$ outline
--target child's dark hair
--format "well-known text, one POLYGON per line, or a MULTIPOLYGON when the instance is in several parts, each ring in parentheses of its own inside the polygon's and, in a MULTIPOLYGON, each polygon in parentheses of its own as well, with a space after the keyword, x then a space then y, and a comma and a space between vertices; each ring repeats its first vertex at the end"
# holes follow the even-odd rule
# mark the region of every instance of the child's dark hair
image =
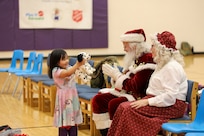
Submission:
POLYGON ((60 67, 58 64, 61 59, 64 59, 67 54, 65 50, 61 49, 56 49, 52 51, 50 55, 49 66, 48 72, 48 76, 51 78, 53 78, 52 73, 53 68, 58 67, 60 67))

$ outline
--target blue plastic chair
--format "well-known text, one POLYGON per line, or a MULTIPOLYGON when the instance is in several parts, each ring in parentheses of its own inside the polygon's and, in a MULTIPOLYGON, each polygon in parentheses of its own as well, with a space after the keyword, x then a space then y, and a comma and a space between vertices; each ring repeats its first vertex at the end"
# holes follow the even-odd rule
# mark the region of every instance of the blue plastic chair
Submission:
POLYGON ((70 57, 69 60, 69 65, 72 66, 76 63, 77 59, 76 57, 70 57))
POLYGON ((36 59, 36 53, 37 52, 33 51, 31 52, 30 52, 27 62, 27 64, 26 69, 20 70, 16 70, 15 75, 18 77, 15 85, 14 90, 12 95, 14 96, 17 88, 18 88, 19 83, 21 75, 23 74, 27 74, 28 73, 29 75, 30 71, 31 73, 36 59))
POLYGON ((92 102, 92 98, 97 94, 98 94, 98 92, 99 88, 92 88, 96 91, 90 92, 81 92, 77 95, 79 95, 80 106, 83 114, 83 125, 85 126, 89 126, 90 128, 90 135, 96 135, 94 134, 95 128, 94 123, 92 117, 93 114, 92 109, 92 105, 91 107, 92 102))
POLYGON ((14 73, 17 73, 24 72, 22 73, 27 72, 31 72, 34 65, 34 64, 36 57, 36 51, 31 51, 29 54, 28 60, 27 61, 27 65, 25 69, 21 70, 18 70, 14 73))
POLYGON ((9 68, 0 68, 0 72, 6 72, 11 71, 12 72, 14 70, 19 69, 23 69, 24 57, 24 51, 22 50, 14 50, 13 53, 12 60, 11 58, 11 63, 9 68), (17 67, 18 61, 20 61, 19 64, 20 64, 18 68, 18 65, 17 67))
POLYGON ((187 112, 185 113, 183 117, 179 118, 172 119, 168 122, 183 122, 181 123, 185 122, 188 123, 192 122, 195 118, 196 114, 197 102, 197 98, 198 86, 198 82, 192 81, 193 80, 188 80, 188 88, 187 92, 186 101, 188 104, 187 112))
POLYGON ((55 104, 56 94, 57 88, 55 84, 53 79, 49 79, 51 80, 42 81, 42 85, 40 91, 41 89, 41 108, 43 112, 44 112, 48 111, 45 109, 47 109, 46 107, 50 108, 49 109, 49 112, 52 117, 54 114, 54 110, 55 104))
POLYGON ((35 60, 33 68, 31 72, 28 73, 30 74, 34 74, 41 75, 42 73, 43 59, 43 54, 39 53, 41 54, 38 54, 36 60, 35 60))
MULTIPOLYGON (((23 76, 23 78, 26 77, 37 75, 42 75, 43 60, 43 54, 39 53, 41 54, 38 54, 34 62, 34 64, 31 72, 23 72, 25 73, 21 72, 16 73, 16 76, 23 76)), ((20 91, 19 100, 22 94, 22 88, 20 91)), ((16 90, 13 92, 13 97, 15 94, 16 90)))
POLYGON ((192 132, 190 133, 188 133, 184 136, 204 136, 204 131, 203 133, 199 132, 201 133, 192 132))
POLYGON ((99 88, 91 88, 90 86, 82 84, 76 84, 77 92, 80 93, 99 93, 97 92, 101 89, 99 88))
POLYGON ((20 50, 14 50, 13 55, 11 60, 11 64, 9 68, 0 68, 0 72, 8 72, 8 75, 2 87, 1 91, 3 94, 4 89, 5 91, 6 85, 8 85, 7 92, 10 87, 10 85, 12 81, 12 73, 14 73, 19 70, 22 70, 23 69, 24 59, 24 51, 19 49, 20 50))
MULTIPOLYGON (((48 81, 53 80, 49 78, 47 74, 30 74, 32 75, 26 74, 28 75, 22 75, 23 79, 23 84, 20 96, 19 95, 19 100, 21 95, 23 92, 23 102, 27 102, 29 106, 31 102, 30 100, 31 98, 29 95, 32 89, 35 90, 32 88, 28 88, 32 86, 30 85, 37 87, 35 88, 39 88, 38 84, 39 86, 38 82, 48 81)), ((49 66, 50 62, 49 63, 50 59, 50 54, 48 54, 47 61, 47 66, 49 66)))
POLYGON ((186 133, 193 132, 197 132, 201 133, 200 132, 204 133, 204 115, 203 117, 204 109, 204 90, 202 93, 198 104, 196 116, 193 122, 189 123, 170 123, 172 122, 164 123, 162 125, 162 129, 168 132, 175 133, 173 134, 186 133))
POLYGON ((94 61, 92 60, 88 60, 88 62, 93 68, 94 66, 94 61))
POLYGON ((29 87, 28 90, 28 105, 30 105, 32 107, 36 106, 36 101, 35 101, 37 97, 38 100, 37 105, 39 110, 43 109, 42 108, 41 97, 42 99, 41 94, 42 86, 43 82, 48 81, 53 81, 53 79, 51 79, 46 75, 40 75, 38 76, 32 76, 28 78, 29 87))

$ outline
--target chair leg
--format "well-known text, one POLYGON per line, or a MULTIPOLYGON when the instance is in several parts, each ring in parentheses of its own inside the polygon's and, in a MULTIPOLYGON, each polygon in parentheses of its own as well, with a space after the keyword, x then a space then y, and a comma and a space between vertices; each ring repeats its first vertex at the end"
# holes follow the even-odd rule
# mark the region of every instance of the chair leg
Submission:
POLYGON ((45 111, 45 99, 49 99, 49 110, 51 111, 49 111, 51 116, 55 115, 54 114, 55 101, 56 95, 56 86, 54 85, 49 86, 45 85, 42 85, 41 92, 41 107, 42 111, 45 111))
POLYGON ((12 82, 13 81, 12 76, 12 75, 13 74, 9 73, 9 78, 7 90, 6 92, 8 93, 9 90, 12 82))
POLYGON ((41 99, 40 97, 41 101, 41 106, 43 113, 45 110, 45 95, 44 97, 45 88, 46 87, 42 86, 41 91, 41 99))
POLYGON ((14 90, 12 94, 12 96, 15 96, 16 90, 17 90, 20 79, 20 77, 18 77, 18 78, 15 85, 14 90))
POLYGON ((51 110, 51 116, 55 115, 54 114, 55 103, 56 95, 56 87, 54 86, 52 86, 51 93, 52 94, 51 97, 51 108, 50 106, 51 110))
POLYGON ((23 91, 23 100, 25 103, 26 101, 29 106, 30 104, 30 94, 31 84, 30 86, 31 79, 29 78, 27 78, 23 80, 26 80, 22 82, 24 83, 22 84, 26 85, 22 87, 24 88, 23 91))
POLYGON ((22 87, 19 94, 18 100, 20 100, 21 96, 23 92, 23 87, 22 87))
POLYGON ((23 81, 22 86, 23 87, 21 87, 18 99, 19 101, 21 98, 22 93, 23 95, 23 102, 28 102, 28 86, 29 88, 27 81, 28 83, 27 78, 22 78, 22 83, 23 81))
POLYGON ((34 102, 35 100, 34 95, 37 94, 38 95, 36 99, 37 101, 38 110, 41 111, 41 91, 42 81, 34 82, 31 81, 29 87, 30 85, 29 89, 29 93, 30 105, 32 107, 34 107, 34 102))
POLYGON ((38 110, 41 111, 42 109, 41 104, 42 106, 41 97, 41 93, 42 83, 41 81, 38 85, 38 90, 39 88, 38 93, 38 110))
POLYGON ((172 136, 172 133, 167 131, 165 131, 165 136, 172 136))
POLYGON ((8 75, 2 87, 1 92, 2 93, 3 93, 8 82, 10 78, 9 75, 8 75))

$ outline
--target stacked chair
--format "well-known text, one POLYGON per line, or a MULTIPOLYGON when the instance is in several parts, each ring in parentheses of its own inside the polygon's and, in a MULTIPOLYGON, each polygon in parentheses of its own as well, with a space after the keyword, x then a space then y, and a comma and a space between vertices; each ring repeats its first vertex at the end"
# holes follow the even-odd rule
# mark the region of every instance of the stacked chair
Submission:
POLYGON ((26 83, 27 85, 27 86, 25 89, 23 84, 23 88, 20 90, 19 99, 20 99, 23 92, 24 96, 23 94, 23 100, 24 102, 27 101, 29 105, 30 103, 31 93, 29 88, 28 88, 30 84, 31 83, 27 81, 30 81, 29 78, 41 75, 42 74, 43 54, 40 53, 35 55, 37 56, 35 57, 34 58, 35 54, 34 52, 31 52, 29 57, 28 60, 28 64, 29 66, 31 62, 32 67, 33 66, 31 70, 19 71, 18 71, 14 74, 18 77, 17 82, 13 95, 15 95, 15 91, 16 91, 18 85, 19 79, 21 76, 23 79, 23 83, 26 83))
MULTIPOLYGON (((49 111, 50 115, 53 115, 54 111, 55 98, 56 94, 56 87, 54 83, 53 79, 50 79, 47 74, 42 74, 43 58, 43 54, 36 54, 36 57, 35 57, 33 66, 31 71, 23 72, 23 71, 15 73, 19 78, 22 77, 23 81, 22 80, 23 84, 21 91, 20 90, 19 100, 21 96, 22 93, 23 95, 23 102, 27 104, 28 106, 37 108, 40 111, 46 112, 48 111, 47 109, 49 108, 49 111)), ((29 66, 32 56, 30 52, 30 56, 28 59, 28 64, 29 66)), ((49 56, 48 54, 47 65, 49 65, 49 56)), ((33 55, 34 57, 34 52, 33 55)))
MULTIPOLYGON (((17 79, 14 90, 12 95, 14 96, 18 87, 20 79, 22 76, 23 75, 25 75, 31 73, 33 68, 36 57, 36 52, 35 51, 31 51, 28 58, 27 63, 26 69, 18 70, 15 72, 15 74, 17 77, 17 79)), ((21 91, 20 94, 21 96, 21 91)), ((19 98, 20 100, 20 95, 19 98)))
POLYGON ((38 56, 36 60, 35 66, 34 64, 34 69, 32 73, 24 76, 23 78, 26 78, 27 82, 28 89, 27 92, 28 105, 32 107, 36 107, 37 106, 40 111, 41 109, 41 98, 40 100, 41 94, 41 88, 42 82, 43 80, 47 80, 50 78, 46 75, 42 75, 42 70, 43 56, 42 54, 38 54, 38 56))
POLYGON ((13 53, 12 60, 11 58, 11 63, 9 68, 0 68, 0 72, 4 72, 8 73, 8 75, 2 87, 1 92, 2 94, 6 89, 7 87, 7 93, 10 88, 11 84, 13 81, 13 74, 18 71, 21 70, 23 70, 24 58, 24 51, 19 49, 18 50, 14 50, 13 53))
POLYGON ((39 109, 37 110, 42 110, 42 92, 42 86, 44 81, 53 81, 53 80, 49 78, 47 74, 42 74, 42 70, 43 56, 39 54, 36 60, 36 65, 34 66, 34 70, 32 74, 24 75, 23 77, 24 81, 23 84, 24 92, 23 90, 24 98, 24 102, 27 102, 28 105, 32 107, 36 107, 39 109))

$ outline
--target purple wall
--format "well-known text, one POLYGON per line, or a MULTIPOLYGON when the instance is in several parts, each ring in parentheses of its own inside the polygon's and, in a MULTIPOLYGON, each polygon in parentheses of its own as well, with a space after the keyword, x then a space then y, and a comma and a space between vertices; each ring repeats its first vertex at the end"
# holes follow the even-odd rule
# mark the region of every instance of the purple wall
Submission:
POLYGON ((108 23, 107 16, 107 0, 93 0, 93 30, 83 30, 61 29, 19 29, 19 17, 18 0, 0 0, 0 51, 11 51, 15 49, 32 50, 47 50, 55 48, 73 49, 86 48, 108 48, 108 26, 107 21, 108 23))

